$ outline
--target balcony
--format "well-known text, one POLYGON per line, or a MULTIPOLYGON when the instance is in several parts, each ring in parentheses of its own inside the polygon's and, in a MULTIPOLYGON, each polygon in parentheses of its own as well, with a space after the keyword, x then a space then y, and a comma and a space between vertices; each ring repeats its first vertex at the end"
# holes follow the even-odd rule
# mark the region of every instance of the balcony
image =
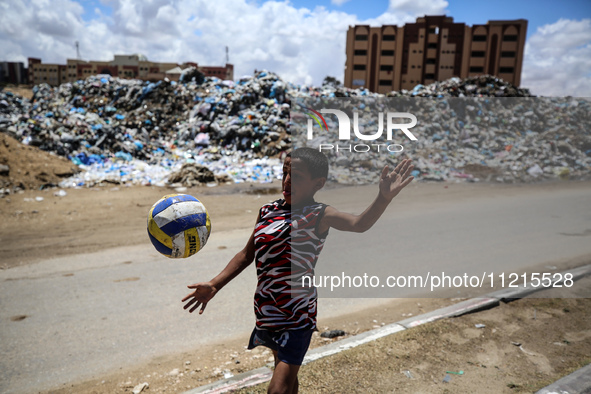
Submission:
POLYGON ((368 50, 369 46, 369 42, 367 41, 356 41, 355 40, 353 49, 356 50, 368 50))
POLYGON ((515 63, 515 58, 501 58, 499 64, 500 67, 514 67, 515 63))
POLYGON ((501 51, 514 51, 516 52, 518 47, 518 43, 516 42, 509 42, 503 41, 501 44, 501 51))
POLYGON ((367 56, 354 56, 353 59, 353 64, 367 64, 367 56))

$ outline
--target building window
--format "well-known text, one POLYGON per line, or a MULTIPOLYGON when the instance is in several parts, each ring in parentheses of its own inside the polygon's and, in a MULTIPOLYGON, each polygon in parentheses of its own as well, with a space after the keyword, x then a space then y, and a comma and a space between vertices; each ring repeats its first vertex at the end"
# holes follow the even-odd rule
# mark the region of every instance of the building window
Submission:
POLYGON ((472 51, 471 54, 472 57, 479 57, 477 58, 485 57, 485 52, 483 51, 472 51))
POLYGON ((426 59, 425 63, 428 64, 436 64, 436 59, 432 58, 427 58, 429 59, 426 59))
POLYGON ((503 37, 503 41, 510 42, 516 42, 517 40, 517 35, 506 35, 504 36, 503 37))
POLYGON ((428 43, 428 44, 427 48, 430 49, 437 49, 437 44, 435 43, 428 43))
POLYGON ((432 73, 428 73, 430 74, 425 74, 425 79, 429 79, 431 80, 435 79, 435 75, 432 73))
POLYGON ((416 53, 416 50, 413 50, 413 53, 416 53))
POLYGON ((388 80, 379 80, 379 85, 382 86, 390 86, 392 85, 392 81, 388 80))
POLYGON ((366 65, 360 64, 353 66, 353 70, 361 71, 365 71, 366 69, 366 65))
POLYGON ((380 68, 381 71, 393 71, 393 66, 391 65, 381 65, 380 68))
POLYGON ((354 53, 355 56, 363 56, 367 55, 367 50, 355 50, 354 53))
POLYGON ((486 42, 487 38, 486 35, 474 35, 473 37, 473 41, 476 42, 486 42))
POLYGON ((471 73, 483 72, 483 67, 479 66, 473 66, 469 68, 471 73))
POLYGON ((368 35, 359 34, 355 36, 355 40, 360 41, 367 41, 368 39, 368 35))
POLYGON ((516 52, 514 51, 502 51, 501 53, 501 57, 514 57, 516 56, 516 52))
POLYGON ((394 56, 394 50, 382 50, 381 53, 382 56, 394 56))
POLYGON ((395 41, 395 35, 383 35, 382 40, 385 41, 395 41))
POLYGON ((414 69, 415 67, 415 65, 413 65, 410 67, 414 69))
POLYGON ((500 73, 507 73, 509 74, 514 72, 514 68, 512 67, 500 67, 499 72, 500 73))

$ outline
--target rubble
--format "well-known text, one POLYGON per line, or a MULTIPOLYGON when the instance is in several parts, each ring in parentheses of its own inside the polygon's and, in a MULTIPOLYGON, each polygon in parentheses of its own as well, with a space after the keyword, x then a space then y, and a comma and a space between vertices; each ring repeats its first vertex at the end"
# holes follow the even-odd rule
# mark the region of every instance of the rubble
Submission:
MULTIPOLYGON (((412 110, 424 121, 415 128, 420 136, 418 143, 404 146, 405 152, 384 155, 385 161, 393 165, 406 155, 415 159, 415 177, 424 180, 526 182, 552 178, 577 178, 589 174, 591 147, 589 128, 575 129, 589 120, 589 104, 587 100, 569 98, 535 102, 527 101, 510 108, 501 108, 495 98, 518 98, 522 100, 534 100, 527 89, 517 88, 491 75, 463 79, 455 78, 384 95, 327 84, 321 87, 289 84, 272 72, 261 71, 233 82, 204 76, 197 69, 184 69, 179 83, 167 80, 152 82, 114 78, 108 75, 99 75, 53 88, 45 84, 35 86, 31 101, 6 91, 0 91, 0 130, 27 145, 68 158, 83 171, 59 183, 59 187, 86 187, 106 182, 161 186, 172 183, 187 186, 225 182, 270 182, 281 177, 281 160, 292 146, 293 100, 326 99, 353 99, 368 101, 389 98, 416 100, 412 110), (474 99, 481 100, 461 105, 457 100, 474 99), (455 113, 457 121, 449 122, 449 113, 455 113), (546 124, 538 128, 541 118, 546 124)), ((328 154, 336 171, 331 171, 332 180, 341 183, 375 182, 366 169, 377 161, 370 153, 351 156, 328 154)), ((1 162, 0 175, 14 172, 1 162)))

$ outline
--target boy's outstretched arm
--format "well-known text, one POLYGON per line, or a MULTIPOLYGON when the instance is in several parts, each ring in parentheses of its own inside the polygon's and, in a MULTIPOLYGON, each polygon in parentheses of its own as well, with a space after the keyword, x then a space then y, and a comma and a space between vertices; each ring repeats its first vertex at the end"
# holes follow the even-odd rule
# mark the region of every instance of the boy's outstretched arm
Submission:
POLYGON ((207 304, 215 295, 221 289, 234 278, 244 270, 247 266, 251 264, 254 259, 255 250, 254 241, 254 235, 256 230, 254 230, 249 239, 245 247, 233 257, 225 268, 214 278, 208 282, 203 282, 190 285, 187 287, 195 290, 183 298, 182 302, 189 300, 185 305, 184 309, 190 308, 189 311, 191 313, 201 306, 199 314, 203 313, 207 304))
POLYGON ((359 232, 363 232, 371 228, 383 213, 389 204, 395 196, 415 178, 410 175, 414 167, 411 163, 411 159, 406 159, 399 163, 391 173, 386 165, 381 174, 379 185, 379 194, 371 205, 361 214, 357 215, 341 212, 330 206, 326 208, 325 213, 319 225, 318 231, 322 234, 330 228, 334 228, 342 231, 359 232))

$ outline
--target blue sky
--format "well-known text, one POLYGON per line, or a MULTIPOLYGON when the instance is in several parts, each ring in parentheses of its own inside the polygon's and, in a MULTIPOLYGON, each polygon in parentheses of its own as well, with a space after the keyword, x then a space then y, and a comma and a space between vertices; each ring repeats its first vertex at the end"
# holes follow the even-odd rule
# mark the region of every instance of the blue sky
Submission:
MULTIPOLYGON (((453 17, 454 21, 465 23, 469 25, 484 24, 489 20, 502 19, 528 19, 528 32, 535 32, 539 26, 554 23, 558 18, 572 19, 591 18, 591 0, 567 0, 563 1, 551 0, 504 0, 486 1, 464 0, 449 0, 446 14, 453 17)), ((306 8, 312 11, 318 7, 323 7, 329 10, 340 11, 355 15, 361 20, 374 18, 386 12, 389 6, 389 0, 349 0, 340 5, 336 4, 329 0, 314 1, 310 0, 293 0, 288 2, 297 8, 306 8)), ((85 8, 83 18, 88 21, 96 17, 95 9, 100 9, 104 15, 111 15, 112 9, 105 1, 95 0, 80 0, 79 3, 85 8)), ((252 1, 259 4, 263 1, 252 1)))
POLYGON ((282 78, 293 83, 318 84, 328 75, 343 79, 345 58, 345 37, 348 26, 359 24, 381 25, 414 22, 417 16, 445 14, 466 25, 485 24, 488 20, 511 19, 528 19, 528 31, 521 86, 530 87, 535 94, 591 96, 591 0, 512 0, 481 1, 453 0, 323 0, 319 1, 301 0, 282 1, 242 0, 1 0, 0 5, 0 60, 26 62, 27 57, 41 57, 45 63, 64 64, 67 58, 76 57, 74 42, 79 41, 82 57, 87 60, 111 60, 114 54, 141 53, 154 61, 178 62, 195 61, 202 65, 219 65, 224 63, 226 45, 230 47, 230 61, 235 65, 235 77, 251 74, 254 69, 266 69, 277 72, 282 78))

